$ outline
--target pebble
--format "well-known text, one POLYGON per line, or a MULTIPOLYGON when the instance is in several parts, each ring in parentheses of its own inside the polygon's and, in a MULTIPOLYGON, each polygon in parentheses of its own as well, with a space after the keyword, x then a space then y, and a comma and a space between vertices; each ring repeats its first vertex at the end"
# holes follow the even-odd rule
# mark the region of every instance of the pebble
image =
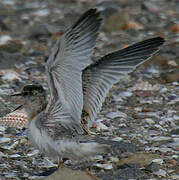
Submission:
POLYGON ((8 41, 13 39, 8 35, 4 35, 0 37, 0 44, 4 44, 8 41))
POLYGON ((154 162, 151 163, 145 167, 145 169, 151 172, 155 172, 159 170, 160 168, 159 164, 158 164, 154 162))
POLYGON ((20 80, 21 79, 17 73, 12 71, 11 72, 9 71, 5 73, 2 77, 3 80, 10 81, 17 79, 20 80))
POLYGON ((123 92, 122 92, 118 95, 123 98, 130 97, 134 94, 130 91, 125 91, 123 92))
POLYGON ((172 152, 172 149, 170 148, 164 147, 166 148, 160 148, 158 149, 159 151, 164 153, 171 152, 172 152))
POLYGON ((154 172, 155 175, 165 177, 167 176, 167 172, 162 169, 158 169, 160 170, 156 172, 154 172))
POLYGON ((106 130, 108 130, 108 127, 104 124, 100 122, 96 122, 96 127, 97 131, 106 130))
POLYGON ((165 87, 164 87, 160 89, 159 93, 161 93, 162 94, 167 92, 169 90, 165 87))
POLYGON ((39 153, 39 150, 36 149, 32 151, 27 154, 27 156, 31 157, 32 156, 33 156, 39 153))
POLYGON ((120 141, 124 139, 120 137, 116 137, 111 139, 114 141, 120 141))
POLYGON ((48 15, 50 13, 48 9, 41 9, 36 11, 32 14, 35 16, 39 16, 43 17, 48 15))
POLYGON ((96 155, 95 157, 94 155, 94 159, 99 160, 103 160, 103 156, 101 155, 96 155))
POLYGON ((2 126, 0 126, 0 130, 1 132, 5 131, 6 128, 2 126))
POLYGON ((11 138, 1 137, 0 139, 0 143, 5 143, 11 141, 11 138))
POLYGON ((170 137, 164 136, 158 136, 154 137, 150 137, 149 140, 151 140, 155 142, 160 141, 170 141, 174 140, 170 137))
POLYGON ((115 163, 119 162, 119 158, 111 156, 110 159, 111 162, 115 162, 115 163))
POLYGON ((164 161, 162 160, 164 159, 154 159, 151 161, 160 165, 162 165, 164 161))
POLYGON ((154 120, 150 118, 146 118, 145 121, 149 124, 154 124, 156 122, 154 120))
POLYGON ((174 180, 179 180, 179 175, 170 175, 170 178, 174 180))
POLYGON ((13 158, 23 157, 21 155, 17 154, 13 154, 8 157, 13 158))
POLYGON ((0 160, 2 157, 6 157, 8 155, 6 155, 2 152, 0 150, 0 160))
POLYGON ((113 119, 119 117, 123 118, 127 118, 127 114, 126 114, 122 112, 111 112, 107 114, 106 113, 106 117, 113 119))
POLYGON ((94 166, 107 170, 109 170, 113 168, 112 164, 104 164, 97 163, 93 164, 94 166))

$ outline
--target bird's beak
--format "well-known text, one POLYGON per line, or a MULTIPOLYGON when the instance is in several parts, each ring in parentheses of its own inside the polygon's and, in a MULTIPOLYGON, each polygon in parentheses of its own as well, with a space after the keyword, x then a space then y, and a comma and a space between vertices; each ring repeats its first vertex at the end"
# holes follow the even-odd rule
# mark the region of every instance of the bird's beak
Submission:
POLYGON ((24 94, 20 93, 16 93, 18 94, 13 94, 10 96, 22 96, 24 94))
POLYGON ((24 106, 22 105, 19 106, 12 111, 13 112, 21 108, 22 107, 24 106))
MULTIPOLYGON (((10 96, 22 96, 24 94, 20 93, 16 93, 18 94, 13 94, 10 96)), ((20 105, 11 112, 13 112, 21 108, 22 107, 24 106, 22 105, 20 105)))

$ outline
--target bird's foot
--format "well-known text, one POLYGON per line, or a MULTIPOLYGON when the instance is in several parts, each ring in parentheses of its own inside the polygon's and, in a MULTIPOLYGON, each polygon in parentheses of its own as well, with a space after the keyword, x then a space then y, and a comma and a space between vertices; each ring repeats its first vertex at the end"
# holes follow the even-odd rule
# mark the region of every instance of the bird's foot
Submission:
POLYGON ((95 180, 99 180, 98 177, 94 176, 96 175, 91 174, 91 172, 89 170, 85 169, 86 170, 82 170, 93 179, 95 180))
POLYGON ((63 160, 58 164, 58 169, 61 169, 65 161, 69 159, 65 158, 61 159, 63 160))

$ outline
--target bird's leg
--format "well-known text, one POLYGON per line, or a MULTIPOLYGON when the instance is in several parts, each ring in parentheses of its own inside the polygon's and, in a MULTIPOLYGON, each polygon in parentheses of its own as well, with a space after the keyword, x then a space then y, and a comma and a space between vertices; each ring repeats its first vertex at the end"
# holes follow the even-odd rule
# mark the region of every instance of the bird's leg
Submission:
POLYGON ((62 158, 62 159, 58 165, 58 169, 61 169, 65 161, 69 159, 65 158, 62 158))
POLYGON ((85 169, 86 170, 82 170, 93 179, 95 180, 99 180, 98 177, 97 177, 92 174, 91 173, 89 170, 85 169))

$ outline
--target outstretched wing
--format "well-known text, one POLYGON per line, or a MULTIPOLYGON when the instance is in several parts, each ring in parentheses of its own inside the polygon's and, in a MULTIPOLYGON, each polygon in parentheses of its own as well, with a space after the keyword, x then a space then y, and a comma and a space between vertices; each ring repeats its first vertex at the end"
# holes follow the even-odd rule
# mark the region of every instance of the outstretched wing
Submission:
POLYGON ((93 51, 96 41, 98 33, 99 28, 101 24, 102 19, 100 17, 100 13, 95 9, 90 9, 70 28, 58 39, 50 55, 46 64, 46 69, 48 76, 48 81, 50 88, 52 98, 59 99, 63 105, 63 106, 67 108, 72 117, 76 120, 80 122, 82 109, 83 105, 82 80, 82 70, 86 67, 91 63, 90 57, 93 51))
POLYGON ((91 65, 84 70, 82 75, 83 83, 83 102, 84 100, 83 109, 83 118, 88 122, 93 121, 97 114, 100 110, 103 102, 104 102, 106 95, 111 87, 127 74, 133 71, 136 67, 150 58, 154 53, 158 51, 160 46, 164 43, 164 39, 159 37, 149 39, 135 44, 130 46, 126 48, 112 53, 105 56, 95 63, 91 65))

